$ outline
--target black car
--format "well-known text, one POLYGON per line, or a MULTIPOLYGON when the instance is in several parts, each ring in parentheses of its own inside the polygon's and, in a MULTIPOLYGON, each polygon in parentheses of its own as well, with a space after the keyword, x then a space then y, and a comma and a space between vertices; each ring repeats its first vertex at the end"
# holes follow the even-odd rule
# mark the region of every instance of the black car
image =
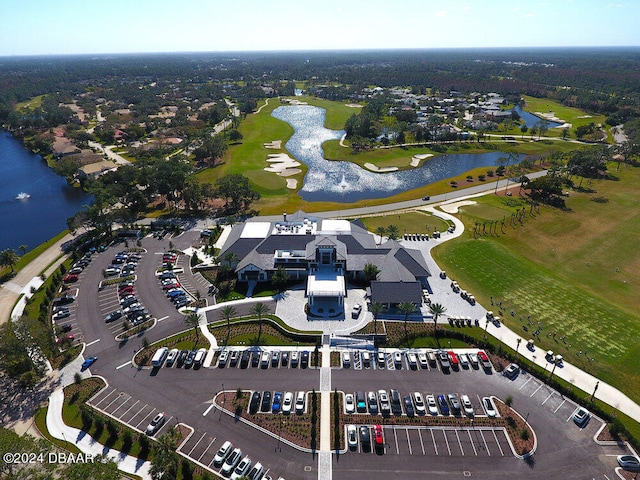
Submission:
POLYGON ((255 414, 258 410, 260 403, 261 394, 257 391, 256 390, 252 395, 250 402, 249 410, 251 414, 255 414))
POLYGON ((251 356, 251 352, 248 350, 244 350, 242 353, 240 363, 240 368, 245 369, 248 367, 249 361, 251 356))
POLYGON ((181 350, 176 360, 176 366, 178 367, 182 367, 185 362, 187 356, 189 352, 187 351, 189 350, 181 350))
POLYGON ((271 409, 271 400, 272 396, 271 391, 264 391, 264 392, 262 396, 261 406, 260 408, 261 412, 269 412, 271 409))
POLYGON ((189 368, 193 365, 194 361, 197 351, 195 350, 190 350, 184 362, 184 366, 185 368, 189 368))
POLYGON ((393 388, 390 392, 390 397, 392 413, 397 416, 402 415, 401 399, 398 391, 394 389, 393 388))
POLYGON ((122 312, 119 310, 117 310, 112 312, 105 317, 105 323, 109 323, 114 321, 122 317, 122 312))
POLYGON ((281 359, 281 365, 286 367, 288 365, 289 359, 289 353, 285 351, 286 352, 282 352, 281 359))
POLYGON ((70 324, 66 324, 61 327, 61 331, 64 333, 66 333, 72 330, 72 326, 70 324))
POLYGON ((252 367, 258 367, 260 362, 260 358, 261 356, 259 351, 253 351, 251 354, 251 363, 252 367))
POLYGON ((306 368, 308 367, 309 361, 309 352, 305 350, 301 352, 301 368, 305 369, 306 368))
POLYGON ((63 296, 56 298, 52 301, 54 306, 61 305, 65 305, 71 303, 75 301, 75 297, 71 295, 63 295, 63 296))
POLYGON ((127 308, 133 304, 138 302, 137 298, 134 296, 123 299, 121 302, 121 306, 124 308, 127 308))
POLYGON ((412 401, 410 396, 404 396, 403 398, 405 410, 407 416, 412 417, 415 415, 415 412, 412 401))
POLYGON ((365 426, 360 426, 359 430, 361 445, 362 443, 363 448, 370 449, 371 444, 371 440, 369 427, 365 426))

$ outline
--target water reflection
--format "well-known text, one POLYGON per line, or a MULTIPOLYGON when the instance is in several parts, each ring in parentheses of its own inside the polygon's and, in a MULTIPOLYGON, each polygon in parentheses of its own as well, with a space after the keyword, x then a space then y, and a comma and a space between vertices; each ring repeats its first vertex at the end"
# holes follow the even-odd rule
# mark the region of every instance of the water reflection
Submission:
POLYGON ((299 194, 306 201, 331 201, 348 203, 370 198, 381 198, 390 196, 460 174, 477 167, 495 167, 497 158, 507 156, 502 152, 492 152, 480 154, 464 154, 444 155, 426 161, 421 167, 400 172, 382 173, 371 172, 351 162, 325 160, 321 144, 328 140, 342 138, 343 130, 329 130, 324 127, 325 109, 307 105, 281 106, 272 111, 273 116, 290 124, 296 131, 285 146, 294 157, 309 167, 299 194))

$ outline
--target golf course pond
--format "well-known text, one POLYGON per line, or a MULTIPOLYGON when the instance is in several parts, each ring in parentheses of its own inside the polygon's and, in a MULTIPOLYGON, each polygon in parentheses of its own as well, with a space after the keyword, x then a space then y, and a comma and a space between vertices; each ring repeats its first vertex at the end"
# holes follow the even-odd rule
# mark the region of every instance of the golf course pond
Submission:
POLYGON ((331 161, 324 159, 322 145, 325 141, 341 138, 345 132, 341 130, 330 130, 324 127, 326 109, 308 105, 279 106, 271 113, 274 117, 290 124, 296 130, 285 146, 294 157, 309 167, 299 194, 305 201, 328 201, 350 203, 365 199, 371 199, 388 197, 444 179, 456 176, 478 167, 495 167, 497 158, 507 156, 504 152, 499 151, 477 154, 450 154, 434 157, 415 169, 383 173, 376 173, 366 170, 354 163, 342 161, 331 161))

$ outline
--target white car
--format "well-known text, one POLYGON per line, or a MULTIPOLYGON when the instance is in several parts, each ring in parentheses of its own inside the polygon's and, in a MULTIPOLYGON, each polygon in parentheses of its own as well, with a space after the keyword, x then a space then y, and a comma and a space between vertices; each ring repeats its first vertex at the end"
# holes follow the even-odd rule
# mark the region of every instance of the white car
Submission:
POLYGON ((462 404, 465 414, 472 416, 474 413, 474 409, 472 404, 468 396, 469 395, 464 394, 460 396, 460 400, 462 404))
POLYGON ((359 317, 360 313, 362 310, 362 305, 358 303, 359 304, 355 304, 352 310, 352 317, 353 319, 357 319, 359 317))
POLYGON ((354 395, 352 394, 346 394, 345 397, 345 410, 347 414, 352 414, 355 412, 355 408, 354 395))
POLYGON ((400 352, 395 352, 393 358, 394 358, 394 362, 398 368, 399 367, 400 367, 402 363, 402 353, 400 352))
POLYGON ((252 462, 248 456, 245 456, 242 460, 237 466, 234 470, 231 476, 231 480, 236 480, 246 475, 251 467, 252 462))
POLYGON ((299 391, 296 396, 295 409, 296 413, 300 414, 304 413, 305 407, 305 402, 306 392, 302 391, 299 391))
POLYGON ((242 456, 242 452, 239 448, 235 448, 228 456, 224 462, 221 470, 221 474, 225 476, 229 476, 239 462, 242 456))
POLYGON ((458 354, 459 362, 461 367, 467 369, 469 368, 469 362, 467 354, 463 353, 459 353, 461 354, 458 354))
POLYGON ((407 355, 408 362, 411 369, 416 369, 417 367, 417 357, 415 353, 410 352, 407 355))
POLYGON ((621 467, 627 470, 640 470, 640 458, 634 455, 617 455, 617 461, 620 466, 621 467))
POLYGON ((378 352, 377 355, 377 360, 380 366, 385 366, 386 362, 386 358, 384 352, 378 352))
POLYGON ((293 351, 291 354, 291 366, 295 368, 297 368, 297 367, 299 360, 299 352, 297 351, 293 351))
POLYGON ((282 407, 282 413, 285 414, 289 414, 291 411, 293 403, 293 393, 291 392, 286 392, 283 398, 282 407))
POLYGON ((222 464, 232 451, 233 447, 232 443, 226 440, 223 445, 219 449, 214 457, 213 463, 217 467, 221 466, 222 464))
POLYGON ((418 354, 418 360, 420 364, 421 368, 426 369, 428 368, 428 360, 426 354, 423 352, 419 353, 418 354))
POLYGON ((478 358, 476 353, 468 353, 467 355, 469 360, 471 364, 474 368, 477 368, 479 364, 478 362, 478 358))
POLYGON ((420 392, 414 392, 413 394, 413 398, 415 406, 415 409, 418 415, 424 415, 426 412, 426 408, 423 396, 420 392))
POLYGON ((349 352, 343 352, 342 357, 343 368, 349 368, 350 366, 351 359, 350 354, 349 352))
POLYGON ((167 358, 165 363, 166 367, 172 367, 175 362, 179 353, 178 349, 174 348, 169 351, 167 358))
POLYGON ((490 398, 488 397, 483 397, 482 399, 482 403, 487 416, 491 418, 496 417, 497 413, 495 408, 490 398))
POLYGON ((348 448, 353 449, 357 448, 357 433, 356 426, 354 425, 348 425, 347 430, 347 438, 348 448))
POLYGON ((270 354, 268 351, 264 351, 261 356, 261 368, 264 369, 268 368, 270 361, 270 354))
POLYGON ((260 480, 262 477, 264 472, 264 468, 260 462, 257 462, 252 468, 247 475, 247 477, 251 480, 260 480))
POLYGON ((229 355, 229 351, 225 349, 220 353, 220 355, 218 361, 218 366, 221 368, 226 366, 228 359, 229 355))
POLYGON ((365 351, 366 352, 362 352, 362 361, 364 366, 366 367, 370 366, 371 360, 371 355, 369 352, 365 351))
POLYGON ((149 436, 154 435, 162 426, 165 422, 166 418, 164 411, 156 415, 152 420, 145 430, 145 434, 149 436))
POLYGON ((380 411, 383 416, 390 415, 391 411, 390 399, 386 390, 378 390, 378 397, 380 404, 380 411))
POLYGON ((429 413, 432 415, 438 415, 439 411, 438 410, 437 403, 434 395, 430 394, 426 396, 426 401, 429 413))

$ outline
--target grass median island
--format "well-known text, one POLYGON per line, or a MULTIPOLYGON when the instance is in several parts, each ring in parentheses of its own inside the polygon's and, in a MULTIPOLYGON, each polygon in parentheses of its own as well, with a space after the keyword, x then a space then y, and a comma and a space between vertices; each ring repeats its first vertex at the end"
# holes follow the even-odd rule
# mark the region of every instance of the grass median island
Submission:
POLYGON ((434 256, 440 265, 482 304, 498 313, 508 326, 525 337, 529 336, 540 321, 542 330, 536 342, 538 349, 549 349, 561 354, 570 362, 618 388, 636 400, 640 398, 640 341, 633 333, 640 328, 640 316, 637 310, 637 292, 640 287, 640 251, 634 246, 640 233, 640 193, 636 187, 640 178, 640 169, 627 167, 615 172, 616 165, 609 165, 610 170, 620 181, 605 180, 592 183, 588 192, 571 192, 567 202, 568 212, 541 206, 539 212, 527 213, 522 224, 509 222, 513 210, 521 207, 510 203, 518 200, 492 196, 480 197, 472 208, 462 207, 460 217, 467 227, 464 236, 435 248, 434 256), (505 229, 497 228, 492 234, 484 233, 474 240, 472 231, 475 222, 482 223, 499 215, 502 209, 507 220, 505 229), (607 201, 593 201, 601 197, 607 201))
POLYGON ((377 227, 382 227, 386 228, 390 225, 394 225, 398 227, 398 231, 401 237, 405 233, 431 233, 434 231, 446 231, 450 224, 442 219, 429 213, 416 211, 399 214, 393 214, 371 217, 360 218, 369 231, 376 232, 377 227))

